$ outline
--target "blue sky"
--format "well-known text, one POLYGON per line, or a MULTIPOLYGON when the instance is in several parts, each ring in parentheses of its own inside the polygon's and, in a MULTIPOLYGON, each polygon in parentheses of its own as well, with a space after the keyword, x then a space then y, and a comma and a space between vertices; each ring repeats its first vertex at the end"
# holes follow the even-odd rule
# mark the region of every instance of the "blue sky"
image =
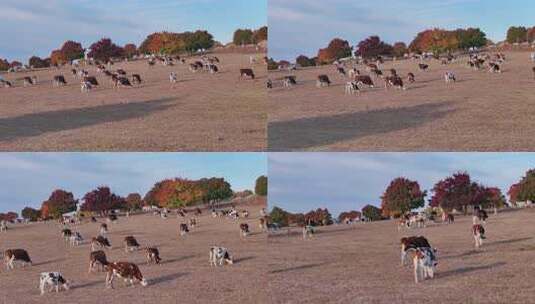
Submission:
POLYGON ((1 0, 0 19, 4 25, 0 27, 0 58, 6 58, 10 61, 15 60, 26 62, 32 54, 47 58, 51 51, 60 47, 65 40, 76 40, 86 47, 103 37, 108 37, 120 45, 132 42, 138 46, 149 33, 166 30, 177 32, 200 29, 206 29, 214 35, 216 40, 226 43, 232 41, 232 33, 239 28, 256 28, 267 25, 267 0, 97 0, 1 0))
POLYGON ((339 37, 350 41, 352 45, 371 35, 378 35, 388 42, 403 41, 408 43, 422 30, 435 27, 450 29, 461 27, 479 27, 494 41, 504 41, 508 27, 514 25, 535 26, 533 15, 535 8, 535 1, 523 0, 379 0, 372 1, 356 0, 291 0, 269 0, 268 22, 270 27, 269 46, 270 56, 279 59, 292 59, 301 54, 315 56, 319 48, 325 47, 332 38, 339 37))
POLYGON ((13 211, 19 212, 26 206, 39 207, 42 201, 46 200, 54 189, 64 189, 74 193, 75 197, 80 198, 86 193, 102 185, 107 185, 116 193, 123 196, 133 192, 138 192, 143 196, 155 183, 166 178, 182 177, 192 179, 196 179, 204 177, 224 177, 231 185, 233 190, 237 191, 249 189, 254 190, 255 181, 258 176, 267 174, 266 154, 260 153, 0 153, 0 184, 2 188, 0 192, 0 212, 13 211))
POLYGON ((535 167, 535 153, 270 153, 268 158, 269 192, 268 203, 270 208, 277 206, 293 212, 303 212, 326 206, 332 214, 337 216, 341 211, 359 210, 367 204, 380 206, 380 197, 393 178, 402 176, 418 181, 423 190, 430 190, 436 182, 458 171, 467 171, 475 181, 487 186, 499 187, 505 196, 511 184, 515 183, 530 169, 535 167))

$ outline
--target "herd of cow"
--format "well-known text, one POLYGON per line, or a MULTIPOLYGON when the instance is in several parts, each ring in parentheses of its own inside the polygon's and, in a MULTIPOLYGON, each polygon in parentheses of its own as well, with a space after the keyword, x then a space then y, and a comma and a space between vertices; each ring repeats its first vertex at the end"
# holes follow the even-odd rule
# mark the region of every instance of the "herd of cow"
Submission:
MULTIPOLYGON (((367 60, 347 61, 335 61, 333 65, 340 76, 345 79, 349 79, 344 86, 345 94, 349 95, 360 94, 363 87, 374 88, 379 80, 383 81, 386 91, 391 87, 404 90, 408 89, 403 80, 411 84, 416 82, 416 75, 412 72, 408 72, 405 78, 402 78, 394 68, 390 68, 387 76, 379 67, 384 64, 384 60, 379 56, 375 61, 375 63, 371 63, 367 60), (364 75, 357 68, 359 64, 364 66, 369 75, 364 75)), ((476 53, 468 56, 467 66, 476 70, 487 70, 491 73, 502 73, 502 65, 506 59, 504 53, 497 53, 492 55, 487 53, 476 53)), ((451 54, 443 58, 435 57, 427 57, 415 55, 411 60, 419 60, 417 68, 422 72, 429 70, 430 66, 425 61, 434 58, 440 62, 440 64, 445 66, 457 62, 459 59, 451 54)), ((282 88, 290 88, 298 84, 296 75, 287 75, 280 79, 282 88)), ((333 83, 327 74, 322 74, 317 76, 316 84, 317 88, 328 87, 333 83)), ((454 83, 458 80, 456 74, 452 71, 445 71, 444 76, 445 84, 454 83)), ((275 86, 272 80, 268 78, 267 85, 267 89, 271 89, 275 86)), ((296 70, 297 66, 291 66, 288 71, 296 70)), ((531 56, 532 61, 535 62, 535 52, 531 56)), ((532 70, 535 78, 535 66, 532 70)))
MULTIPOLYGON (((114 213, 107 217, 107 223, 99 223, 95 217, 90 218, 92 223, 100 224, 97 236, 90 239, 89 272, 102 271, 106 272, 105 284, 106 288, 113 288, 113 281, 115 277, 121 278, 132 286, 138 281, 143 287, 149 284, 136 264, 131 262, 123 261, 112 262, 107 259, 106 251, 112 248, 111 243, 107 236, 109 229, 108 224, 117 222, 118 218, 114 213)), ((147 265, 159 265, 162 260, 158 248, 154 246, 142 247, 134 235, 124 236, 123 243, 125 253, 144 252, 147 260, 147 265)), ((59 271, 41 272, 39 286, 41 295, 54 290, 58 293, 61 288, 68 290, 71 284, 59 271)), ((24 249, 8 249, 3 252, 4 260, 7 270, 15 270, 15 262, 23 267, 32 266, 32 260, 28 252, 24 249)), ((209 266, 222 266, 226 264, 232 265, 235 261, 227 248, 213 245, 209 250, 209 266)), ((77 221, 62 222, 61 236, 66 243, 76 247, 83 243, 83 238, 80 232, 71 230, 69 224, 81 222, 77 221)), ((227 217, 235 221, 248 218, 250 213, 246 210, 239 210, 232 208, 228 210, 212 210, 212 217, 227 217)), ((182 238, 200 223, 195 216, 203 214, 200 208, 195 208, 193 216, 189 216, 189 223, 179 223, 179 233, 182 238)), ((240 237, 247 237, 250 233, 248 223, 239 223, 240 237)), ((188 212, 185 208, 176 210, 177 218, 184 220, 188 217, 188 212)), ((166 219, 171 210, 161 209, 153 213, 166 219)), ((261 219, 265 218, 265 210, 261 210, 261 219)), ((3 226, 7 229, 7 224, 3 222, 3 226)), ((127 212, 126 217, 130 217, 127 212)))
MULTIPOLYGON (((104 75, 114 88, 139 86, 142 82, 141 74, 134 74, 128 75, 124 69, 120 69, 112 70, 114 62, 110 60, 105 65, 97 60, 88 60, 86 68, 93 66, 97 75, 104 75)), ((89 71, 75 63, 70 71, 75 82, 80 82, 81 93, 86 93, 99 86, 100 84, 96 76, 90 76, 89 71)), ((189 69, 192 73, 203 72, 207 72, 211 74, 216 74, 220 70, 216 63, 220 63, 219 57, 213 56, 203 56, 199 59, 189 64, 189 69)), ((187 64, 186 59, 179 56, 152 56, 147 62, 149 67, 152 67, 159 63, 164 66, 173 66, 177 63, 182 64, 187 64)), ((66 86, 68 82, 64 74, 54 75, 52 82, 52 87, 57 87, 66 86)), ((22 82, 23 87, 34 86, 38 84, 37 76, 26 76, 16 80, 22 82)), ((255 79, 254 71, 250 68, 244 68, 240 70, 240 79, 255 79)), ((9 88, 15 87, 13 82, 4 79, 0 76, 0 87, 9 88)), ((178 82, 178 74, 175 72, 170 72, 169 76, 169 80, 172 86, 178 82)))

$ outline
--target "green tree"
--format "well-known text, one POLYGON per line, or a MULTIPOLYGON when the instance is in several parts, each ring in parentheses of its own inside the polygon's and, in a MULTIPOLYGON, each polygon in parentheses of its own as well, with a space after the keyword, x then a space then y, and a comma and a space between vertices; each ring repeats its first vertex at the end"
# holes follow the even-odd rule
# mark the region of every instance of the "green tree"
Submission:
POLYGON ((267 196, 268 190, 268 180, 267 176, 261 176, 257 178, 255 185, 255 193, 258 195, 263 196, 267 196))
POLYGON ((362 215, 368 219, 372 221, 382 220, 381 212, 381 209, 377 207, 371 205, 367 205, 362 208, 362 215))
POLYGON ((512 43, 522 43, 527 41, 528 37, 528 30, 527 28, 522 26, 518 27, 513 26, 508 29, 507 34, 507 39, 506 37, 507 42, 512 43))
POLYGON ((254 42, 254 33, 252 30, 248 29, 239 29, 235 31, 233 38, 233 43, 236 45, 242 45, 253 44, 254 42))
POLYGON ((35 209, 30 207, 26 207, 22 210, 21 214, 23 218, 32 221, 36 221, 40 218, 41 214, 40 210, 35 209))
POLYGON ((288 217, 289 213, 278 207, 274 207, 270 213, 270 218, 272 222, 284 227, 288 226, 288 217))

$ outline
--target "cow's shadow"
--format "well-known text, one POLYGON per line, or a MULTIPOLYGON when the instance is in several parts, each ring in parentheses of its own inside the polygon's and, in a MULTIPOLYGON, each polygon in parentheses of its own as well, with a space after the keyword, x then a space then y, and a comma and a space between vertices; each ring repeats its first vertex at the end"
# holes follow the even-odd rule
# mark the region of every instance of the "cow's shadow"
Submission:
POLYGON ((177 279, 184 276, 189 275, 189 273, 182 272, 178 272, 172 274, 166 275, 152 279, 149 280, 149 284, 151 285, 155 285, 170 281, 177 279))
POLYGON ((474 266, 464 267, 437 273, 437 278, 443 278, 451 276, 464 274, 472 272, 481 270, 485 270, 503 266, 507 264, 504 262, 497 262, 491 264, 479 266, 474 266))

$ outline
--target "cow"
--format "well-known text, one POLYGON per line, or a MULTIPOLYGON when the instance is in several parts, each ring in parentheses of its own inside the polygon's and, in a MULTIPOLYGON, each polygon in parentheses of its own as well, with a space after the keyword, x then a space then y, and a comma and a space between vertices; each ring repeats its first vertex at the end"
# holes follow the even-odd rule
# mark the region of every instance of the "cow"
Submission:
POLYGON ((190 232, 189 231, 187 224, 181 223, 183 224, 180 224, 179 230, 180 236, 183 236, 190 232))
POLYGON ((385 89, 388 89, 389 85, 390 86, 400 89, 406 90, 406 88, 403 83, 403 80, 398 76, 387 76, 385 79, 385 89))
POLYGON ((448 224, 453 224, 455 219, 454 220, 454 215, 450 213, 445 213, 444 216, 444 221, 448 224))
POLYGON ((139 250, 140 245, 139 244, 135 238, 136 237, 131 236, 127 236, 124 238, 125 252, 129 253, 128 252, 130 251, 139 250))
POLYGON ((50 293, 54 288, 57 294, 61 286, 65 290, 69 290, 70 284, 63 276, 60 272, 42 272, 40 275, 40 282, 39 287, 41 295, 44 295, 46 286, 50 286, 49 291, 50 293))
POLYGON ((117 77, 114 83, 114 86, 118 88, 119 87, 132 87, 132 85, 130 81, 125 77, 117 77))
POLYGON ((123 70, 123 69, 119 69, 115 72, 119 75, 121 75, 125 76, 126 75, 126 71, 123 70))
POLYGON ((273 87, 273 83, 271 79, 268 79, 266 85, 267 85, 267 89, 272 89, 273 87))
POLYGON ((420 70, 424 71, 428 70, 429 66, 429 65, 421 63, 418 65, 418 66, 420 70))
POLYGON ((415 75, 411 72, 410 71, 407 75, 407 81, 410 83, 414 83, 415 81, 415 75))
POLYGON ((490 63, 489 66, 489 72, 492 73, 502 73, 500 65, 496 63, 490 63))
POLYGON ((65 241, 71 240, 70 239, 71 235, 72 237, 72 232, 71 230, 66 228, 67 229, 63 229, 61 233, 65 241))
POLYGON ((82 236, 79 232, 76 232, 70 236, 69 239, 71 246, 76 246, 80 245, 83 241, 83 237, 82 236))
POLYGON ((330 86, 331 82, 328 76, 324 74, 320 75, 317 78, 316 86, 319 88, 319 87, 330 86))
POLYGON ((314 230, 312 226, 310 225, 304 225, 302 229, 302 231, 303 239, 312 238, 313 234, 314 234, 314 230))
POLYGON ((476 224, 472 226, 472 230, 475 242, 475 248, 477 249, 483 245, 483 241, 486 237, 485 236, 485 231, 484 227, 480 224, 476 224))
POLYGON ((175 72, 171 72, 169 76, 169 79, 170 83, 174 84, 177 83, 178 79, 177 78, 177 74, 175 72))
POLYGON ((195 228, 197 225, 197 219, 195 218, 190 218, 189 223, 189 224, 191 228, 195 228))
POLYGON ((208 66, 208 70, 211 74, 215 74, 219 72, 219 69, 217 65, 213 64, 209 64, 208 66))
POLYGON ((0 84, 3 85, 4 88, 10 88, 12 87, 12 83, 11 82, 6 80, 0 79, 0 84))
POLYGON ((345 77, 347 74, 344 68, 342 67, 337 67, 337 71, 339 75, 345 77))
POLYGON ((159 250, 155 247, 148 247, 147 249, 146 247, 147 255, 147 263, 150 264, 152 263, 156 264, 160 264, 161 260, 159 253, 159 250))
POLYGON ((283 87, 288 88, 297 84, 296 80, 296 76, 290 75, 289 76, 285 76, 283 80, 283 87))
POLYGON ((358 84, 356 85, 365 85, 371 88, 374 88, 374 83, 370 76, 366 75, 358 75, 354 77, 354 81, 358 84))
POLYGON ((240 69, 240 79, 246 78, 255 79, 255 75, 252 69, 240 69))
POLYGON ((105 236, 106 235, 108 231, 108 227, 106 223, 102 223, 100 226, 99 233, 99 235, 105 236))
POLYGON ((94 252, 97 246, 101 248, 108 249, 112 248, 111 247, 111 245, 108 239, 105 237, 101 235, 92 238, 91 243, 91 250, 94 252))
POLYGON ((23 80, 23 85, 24 87, 36 85, 37 83, 37 79, 34 75, 33 77, 24 77, 23 80))
POLYGON ((484 224, 485 224, 487 219, 488 219, 488 215, 486 211, 481 209, 476 209, 475 212, 475 214, 473 218, 473 224, 479 224, 479 222, 482 222, 484 224))
POLYGON ((534 77, 535 80, 535 67, 533 67, 532 70, 534 77))
POLYGON ((88 273, 91 273, 94 268, 95 264, 99 264, 101 268, 102 269, 109 264, 107 260, 105 252, 101 250, 97 250, 99 251, 93 251, 90 253, 89 262, 89 269, 88 273))
POLYGON ((0 223, 0 232, 7 232, 8 228, 7 223, 7 221, 3 220, 1 220, 0 223))
POLYGON ((267 222, 265 217, 261 217, 259 220, 259 228, 263 231, 267 230, 267 222))
POLYGON ((393 76, 397 76, 397 71, 393 68, 391 68, 390 71, 390 75, 393 76))
POLYGON ((355 93, 360 94, 360 90, 358 86, 358 82, 354 81, 350 81, 352 82, 347 82, 345 88, 345 94, 348 95, 354 95, 355 93))
POLYGON ((86 93, 92 90, 93 88, 93 86, 88 82, 82 81, 81 84, 81 91, 82 93, 86 93))
POLYGON ((125 282, 130 282, 131 286, 134 286, 134 281, 137 280, 144 287, 148 285, 148 283, 142 274, 139 268, 136 264, 128 262, 112 262, 107 265, 106 288, 113 288, 113 280, 115 276, 123 278, 125 282))
POLYGON ((83 81, 86 82, 90 83, 93 86, 98 86, 99 84, 96 78, 97 77, 91 76, 85 76, 84 78, 83 76, 83 81))
POLYGON ((434 276, 435 270, 438 263, 434 249, 427 247, 421 247, 414 249, 413 262, 415 283, 419 283, 420 276, 424 280, 428 278, 432 279, 434 276))
MULTIPOLYGON (((383 72, 381 70, 377 69, 372 69, 371 72, 376 78, 384 78, 383 72)), ((394 77, 398 76, 396 75, 392 76, 394 77)))
POLYGON ((24 268, 27 264, 32 265, 32 261, 27 251, 23 249, 7 249, 4 253, 4 258, 5 264, 7 269, 14 269, 14 263, 16 262, 20 262, 24 268))
POLYGON ((410 249, 425 248, 432 248, 432 247, 429 242, 425 237, 421 236, 413 236, 409 237, 402 237, 400 241, 401 245, 401 266, 405 265, 405 261, 406 257, 407 254, 410 249))
POLYGON ((243 237, 247 237, 250 232, 249 229, 249 225, 246 223, 242 223, 239 225, 240 231, 240 236, 243 237))
POLYGON ((451 82, 455 83, 456 81, 456 77, 454 73, 449 71, 444 74, 444 78, 446 83, 451 83, 451 82))
POLYGON ((210 266, 222 266, 225 264, 230 264, 231 266, 234 262, 233 258, 230 254, 228 250, 226 249, 227 248, 214 246, 210 248, 209 255, 209 260, 210 266))
POLYGON ((62 75, 55 75, 53 79, 53 86, 56 87, 67 85, 67 83, 64 76, 62 75))

